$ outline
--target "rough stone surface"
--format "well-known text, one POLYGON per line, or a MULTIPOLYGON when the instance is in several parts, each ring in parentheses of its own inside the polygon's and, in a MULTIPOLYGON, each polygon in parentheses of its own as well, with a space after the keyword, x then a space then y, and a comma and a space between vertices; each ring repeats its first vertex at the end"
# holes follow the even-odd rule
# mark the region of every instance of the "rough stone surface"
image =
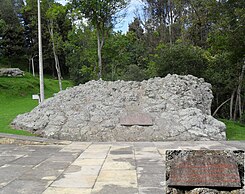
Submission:
POLYGON ((166 170, 167 194, 177 194, 181 193, 186 194, 207 194, 205 193, 214 194, 239 194, 244 193, 244 150, 238 150, 227 147, 223 150, 221 148, 217 150, 210 150, 211 146, 204 150, 185 150, 186 148, 181 146, 182 150, 166 150, 166 170), (189 171, 186 173, 192 174, 192 177, 188 176, 193 180, 196 179, 195 183, 199 183, 207 178, 212 181, 210 182, 211 184, 197 184, 189 184, 188 178, 186 174, 180 175, 179 176, 183 178, 185 183, 180 185, 174 183, 171 177, 173 174, 177 175, 176 173, 171 172, 176 169, 176 164, 179 166, 180 162, 184 172, 185 170, 189 171), (219 185, 215 184, 215 180, 213 180, 212 175, 208 175, 212 170, 214 175, 217 177, 227 171, 227 175, 224 175, 224 180, 220 179, 219 185), (203 164, 206 163, 205 165, 218 162, 216 167, 209 166, 211 169, 207 169, 204 176, 203 164), (230 176, 229 172, 235 171, 239 170, 239 177, 235 176, 230 176), (233 178, 239 179, 239 185, 233 184, 232 181, 233 178), (219 172, 222 168, 219 168, 224 164, 228 166, 222 170, 225 172, 219 172), (201 159, 203 156, 203 160, 196 164, 197 158, 201 159), (193 167, 197 167, 199 165, 198 170, 193 171, 193 167), (234 167, 230 168, 232 167, 229 165, 235 165, 234 167), (224 160, 220 161, 221 157, 224 160), (213 162, 210 162, 212 159, 213 157, 213 162), (231 169, 235 167, 237 169, 231 169), (197 176, 201 175, 201 177, 197 176))
POLYGON ((58 93, 52 98, 46 100, 30 112, 19 116, 12 122, 12 126, 17 129, 23 129, 32 131, 45 137, 49 137, 69 140, 92 141, 154 141, 187 140, 225 140, 225 125, 211 116, 211 104, 213 96, 211 89, 211 85, 203 80, 190 75, 186 76, 168 75, 164 78, 157 78, 146 80, 141 82, 127 81, 117 81, 113 82, 98 80, 100 81, 90 81, 85 84, 74 87, 58 93), (131 125, 125 126, 120 123, 120 118, 124 118, 130 115, 140 115, 140 114, 149 116, 152 120, 152 125, 141 126, 142 119, 140 119, 131 125))
POLYGON ((200 155, 196 155, 192 156, 190 155, 186 158, 181 158, 177 161, 174 161, 174 166, 173 164, 170 171, 169 186, 175 186, 210 187, 229 187, 229 188, 233 187, 237 188, 241 187, 241 180, 239 176, 238 167, 234 160, 223 155, 219 155, 214 152, 214 154, 205 155, 203 152, 200 152, 200 155))
POLYGON ((0 77, 6 76, 9 77, 22 77, 24 74, 25 73, 18 68, 0 68, 0 77))
POLYGON ((174 189, 170 190, 168 188, 166 194, 181 194, 179 193, 184 194, 244 194, 244 190, 239 190, 225 191, 221 191, 213 189, 205 188, 196 188, 194 189, 189 191, 185 191, 185 192, 177 190, 178 189, 174 189))

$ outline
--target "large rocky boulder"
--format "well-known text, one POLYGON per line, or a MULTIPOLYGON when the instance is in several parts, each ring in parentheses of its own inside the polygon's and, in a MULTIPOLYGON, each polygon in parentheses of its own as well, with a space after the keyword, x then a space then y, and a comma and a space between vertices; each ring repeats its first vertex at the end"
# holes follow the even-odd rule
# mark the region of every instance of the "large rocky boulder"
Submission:
POLYGON ((0 68, 0 77, 20 77, 24 76, 24 72, 22 71, 18 68, 0 68))
POLYGON ((190 75, 186 76, 168 75, 164 78, 155 78, 140 82, 128 81, 92 81, 60 92, 52 98, 46 100, 30 112, 19 116, 12 122, 12 126, 17 129, 23 129, 31 131, 46 137, 71 140, 90 141, 150 141, 185 140, 225 140, 225 125, 211 116, 211 104, 213 96, 211 90, 211 85, 203 80, 190 75))

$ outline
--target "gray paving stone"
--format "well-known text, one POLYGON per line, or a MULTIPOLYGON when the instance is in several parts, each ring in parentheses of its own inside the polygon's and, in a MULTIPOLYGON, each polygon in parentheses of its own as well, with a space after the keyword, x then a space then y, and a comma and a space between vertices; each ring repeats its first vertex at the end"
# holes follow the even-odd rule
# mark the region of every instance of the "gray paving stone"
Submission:
POLYGON ((157 159, 159 158, 139 158, 141 159, 137 159, 136 162, 137 167, 147 166, 151 165, 149 166, 156 166, 154 165, 160 166, 164 166, 165 164, 163 158, 157 159))
POLYGON ((135 159, 129 158, 113 158, 110 160, 117 162, 127 162, 131 164, 132 166, 136 166, 136 162, 135 159))
POLYGON ((91 194, 91 189, 81 188, 77 188, 65 187, 67 188, 59 187, 50 187, 46 189, 43 194, 91 194))
POLYGON ((5 187, 0 190, 0 194, 40 194, 47 188, 50 183, 51 182, 46 181, 42 181, 26 180, 16 180, 12 182, 5 187))
POLYGON ((223 147, 228 147, 226 146, 230 147, 237 148, 235 149, 245 150, 245 141, 227 141, 223 142, 219 142, 223 145, 225 146, 223 147))
POLYGON ((123 146, 113 146, 111 147, 111 151, 133 151, 134 147, 132 146, 125 146, 121 145, 123 146))
POLYGON ((48 158, 48 156, 45 156, 47 157, 40 155, 42 156, 32 156, 22 157, 11 162, 11 164, 26 165, 31 165, 35 166, 37 165, 48 158))
POLYGON ((19 146, 12 144, 0 144, 0 150, 1 152, 5 150, 8 150, 13 149, 19 146))
MULTIPOLYGON (((1 150, 0 155, 1 156, 9 156, 20 155, 24 155, 28 153, 29 152, 22 153, 16 150, 16 147, 12 148, 11 147, 8 149, 1 149, 0 152, 1 150)), ((1 144, 0 147, 2 146, 1 144)))
POLYGON ((9 165, 7 164, 5 165, 0 167, 0 185, 3 186, 7 185, 7 184, 15 179, 16 179, 25 173, 31 170, 32 166, 13 165, 9 165))
POLYGON ((50 161, 46 160, 36 167, 34 168, 37 169, 46 171, 54 169, 52 170, 62 170, 66 168, 70 165, 70 162, 64 161, 50 161))
POLYGON ((159 188, 160 186, 160 188, 164 186, 165 182, 165 175, 163 174, 138 174, 138 186, 141 187, 155 187, 159 188))
POLYGON ((0 156, 0 166, 1 166, 14 161, 16 160, 16 156, 0 156))
POLYGON ((155 146, 153 142, 136 142, 133 144, 135 148, 140 147, 154 147, 155 146))
POLYGON ((68 162, 58 162, 46 161, 35 167, 31 170, 22 175, 19 179, 24 180, 53 180, 62 174, 61 173, 71 164, 68 162))
POLYGON ((110 154, 115 155, 129 154, 133 154, 133 151, 131 150, 125 150, 127 151, 119 150, 120 151, 114 150, 116 151, 110 151, 110 154))
POLYGON ((56 179, 62 174, 63 170, 62 171, 56 170, 47 170, 49 171, 37 170, 36 169, 31 171, 30 171, 19 177, 20 180, 36 180, 34 181, 43 180, 52 180, 52 181, 56 179))
POLYGON ((82 167, 80 166, 72 165, 68 167, 64 172, 66 174, 76 173, 80 173, 84 175, 96 175, 96 176, 98 175, 101 168, 101 166, 82 166, 82 167))
POLYGON ((98 189, 96 189, 96 188, 92 190, 92 194, 138 194, 138 190, 137 188, 127 187, 122 187, 115 185, 107 185, 102 188, 98 189))
POLYGON ((139 194, 165 194, 166 192, 164 188, 163 187, 159 188, 155 187, 142 187, 140 188, 139 189, 139 194))
POLYGON ((80 154, 81 153, 67 152, 56 152, 58 153, 54 153, 51 157, 49 157, 47 161, 51 161, 66 162, 73 162, 80 154))
POLYGON ((166 168, 165 170, 165 166, 155 165, 147 165, 149 166, 145 166, 137 167, 137 173, 144 174, 165 174, 166 168))
POLYGON ((47 145, 41 146, 37 145, 35 146, 31 145, 33 146, 26 146, 25 148, 28 152, 29 150, 32 155, 48 154, 53 154, 57 152, 63 148, 59 146, 54 146, 56 147, 47 145))

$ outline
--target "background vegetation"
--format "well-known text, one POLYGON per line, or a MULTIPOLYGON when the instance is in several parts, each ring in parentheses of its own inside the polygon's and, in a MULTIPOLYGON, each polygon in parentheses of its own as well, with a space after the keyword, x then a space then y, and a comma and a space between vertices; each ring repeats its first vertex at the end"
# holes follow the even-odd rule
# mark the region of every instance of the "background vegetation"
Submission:
MULTIPOLYGON (((135 19, 129 26, 128 32, 114 32, 113 28, 118 21, 123 18, 124 9, 128 6, 129 0, 110 0, 102 1, 70 0, 68 4, 64 6, 52 0, 42 0, 41 4, 42 22, 42 32, 44 59, 44 68, 45 74, 55 78, 59 77, 57 73, 60 69, 63 78, 69 78, 77 84, 86 82, 92 79, 116 80, 120 79, 139 81, 157 76, 163 77, 170 73, 183 74, 190 74, 203 78, 212 84, 214 97, 212 111, 216 117, 238 121, 245 122, 244 72, 245 68, 245 0, 141 0, 145 5, 144 9, 135 14, 135 19)), ((0 67, 18 67, 26 71, 32 71, 31 62, 34 61, 34 72, 38 72, 37 27, 37 0, 31 0, 4 0, 0 0, 0 67)), ((1 88, 5 87, 1 78, 1 88)))
MULTIPOLYGON (((32 94, 39 94, 39 79, 34 77, 30 74, 26 73, 28 74, 23 77, 16 78, 4 77, 0 77, 0 133, 11 133, 25 135, 32 135, 29 133, 24 131, 11 129, 10 125, 11 121, 19 114, 30 111, 38 104, 37 100, 32 100, 32 94)), ((45 78, 45 95, 47 98, 53 96, 53 94, 59 91, 58 82, 59 81, 51 79, 45 78)), ((71 81, 63 81, 64 88, 69 87, 73 85, 71 81)))

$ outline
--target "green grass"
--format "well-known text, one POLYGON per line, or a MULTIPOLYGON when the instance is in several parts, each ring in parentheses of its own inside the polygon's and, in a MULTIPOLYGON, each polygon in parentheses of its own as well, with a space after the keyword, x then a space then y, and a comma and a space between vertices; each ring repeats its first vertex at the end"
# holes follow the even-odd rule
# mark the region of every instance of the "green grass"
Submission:
MULTIPOLYGON (((28 73, 23 77, 16 78, 6 77, 0 77, 0 133, 7 133, 23 135, 33 135, 26 131, 12 129, 10 125, 11 121, 19 114, 31 111, 34 107, 38 105, 37 100, 32 100, 32 94, 36 94, 39 93, 39 81, 38 77, 33 77, 28 73)), ((45 79, 45 98, 51 97, 55 93, 59 92, 58 84, 58 80, 49 79, 45 79)), ((62 83, 64 88, 72 86, 72 82, 64 80, 62 83)))
POLYGON ((245 140, 245 125, 238 122, 222 119, 220 120, 225 123, 227 128, 226 127, 226 132, 227 140, 245 140))

